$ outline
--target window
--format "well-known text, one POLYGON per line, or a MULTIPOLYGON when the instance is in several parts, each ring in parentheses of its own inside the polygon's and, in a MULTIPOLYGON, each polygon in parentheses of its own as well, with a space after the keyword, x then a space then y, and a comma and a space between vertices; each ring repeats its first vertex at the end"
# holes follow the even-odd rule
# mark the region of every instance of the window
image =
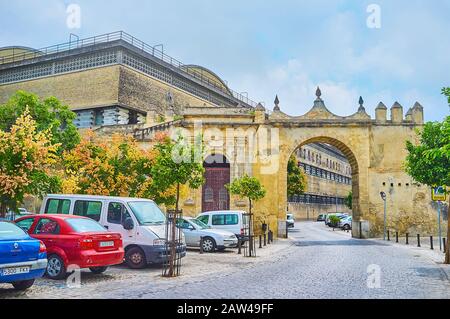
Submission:
POLYGON ((178 219, 176 225, 179 228, 184 229, 188 229, 192 228, 191 224, 187 221, 183 219, 178 219))
POLYGON ((93 220, 88 219, 76 218, 69 218, 65 220, 72 228, 75 232, 81 233, 92 232, 107 232, 107 230, 101 225, 93 220))
POLYGON ((201 215, 203 216, 199 216, 197 219, 204 223, 208 225, 209 221, 209 215, 201 215))
POLYGON ((228 214, 226 215, 225 216, 225 224, 228 225, 237 225, 238 223, 238 219, 239 219, 237 214, 228 214))
POLYGON ((107 220, 109 223, 118 224, 122 224, 125 219, 129 217, 131 217, 125 207, 122 203, 112 202, 108 204, 107 220))
POLYGON ((35 219, 33 218, 27 218, 15 223, 17 224, 16 225, 27 232, 28 232, 31 227, 33 224, 35 219))
POLYGON ((212 225, 225 225, 225 215, 212 215, 212 225))
POLYGON ((0 223, 0 239, 9 239, 12 237, 20 237, 25 236, 25 234, 23 230, 19 227, 14 224, 7 222, 4 222, 0 223))
POLYGON ((100 221, 101 211, 102 207, 102 203, 100 202, 88 201, 83 201, 79 200, 75 202, 74 213, 74 215, 87 217, 97 221, 100 221))
POLYGON ((48 199, 46 205, 45 214, 69 214, 71 201, 67 199, 48 199))
POLYGON ((55 221, 50 219, 43 218, 41 219, 40 219, 34 231, 34 234, 59 234, 60 230, 59 224, 55 221))
POLYGON ((214 193, 212 188, 208 186, 208 187, 205 188, 204 195, 204 201, 207 202, 213 202, 214 200, 214 193))

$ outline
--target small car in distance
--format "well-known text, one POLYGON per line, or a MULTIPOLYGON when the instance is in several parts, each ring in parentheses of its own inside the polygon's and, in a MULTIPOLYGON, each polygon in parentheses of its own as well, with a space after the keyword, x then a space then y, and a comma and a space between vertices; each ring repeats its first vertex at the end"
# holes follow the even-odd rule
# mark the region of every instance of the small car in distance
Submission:
POLYGON ((327 216, 327 214, 319 214, 317 218, 317 222, 324 221, 325 221, 325 220, 327 216))
POLYGON ((290 213, 287 213, 287 215, 286 224, 288 228, 293 228, 295 227, 295 223, 294 214, 290 213))
POLYGON ((344 230, 351 230, 352 228, 352 216, 347 216, 340 220, 339 224, 339 228, 342 228, 344 230))
POLYGON ((34 283, 35 279, 43 276, 46 270, 47 264, 47 259, 46 248, 43 242, 32 238, 17 226, 10 222, 0 221, 0 283, 11 283, 16 290, 25 290, 31 287, 34 283))
POLYGON ((202 250, 205 252, 213 252, 216 250, 223 250, 226 248, 235 248, 238 244, 238 240, 234 233, 219 229, 213 229, 199 220, 187 217, 184 217, 177 220, 177 227, 183 231, 187 246, 194 247, 200 247, 201 236, 203 238, 202 245, 202 250))
POLYGON ((92 219, 85 217, 69 215, 35 215, 37 216, 23 217, 15 221, 16 225, 27 231, 31 237, 43 241, 47 248, 47 254, 48 262, 46 274, 50 279, 62 279, 66 277, 68 266, 72 265, 81 268, 89 268, 93 273, 98 274, 103 273, 109 266, 123 263, 124 252, 121 235, 118 233, 109 232, 101 225, 92 219))

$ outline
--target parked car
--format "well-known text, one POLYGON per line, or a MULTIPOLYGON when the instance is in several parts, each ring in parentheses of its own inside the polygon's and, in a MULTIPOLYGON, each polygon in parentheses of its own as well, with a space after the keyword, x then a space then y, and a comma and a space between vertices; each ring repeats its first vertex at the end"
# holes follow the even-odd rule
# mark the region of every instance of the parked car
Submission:
POLYGON ((243 241, 247 240, 245 235, 247 230, 249 226, 248 218, 245 211, 236 211, 230 210, 226 211, 214 211, 204 212, 195 218, 214 229, 220 229, 228 231, 236 235, 239 240, 243 241))
MULTIPOLYGON (((44 199, 40 211, 41 214, 69 214, 88 217, 98 222, 107 229, 121 234, 125 251, 125 260, 128 266, 134 269, 146 267, 149 264, 161 264, 168 260, 165 238, 165 230, 166 216, 152 200, 146 199, 118 197, 79 195, 47 195, 44 199)), ((186 254, 186 245, 183 243, 177 247, 177 252, 183 258, 186 254)))
POLYGON ((352 228, 352 216, 348 216, 341 219, 339 224, 339 228, 342 228, 344 230, 351 230, 352 228))
POLYGON ((223 250, 226 248, 232 248, 237 246, 238 240, 234 233, 219 229, 213 229, 199 220, 187 217, 177 220, 177 227, 183 230, 187 246, 194 247, 200 247, 200 240, 203 236, 202 246, 203 252, 213 252, 216 250, 223 250))
POLYGON ((123 263, 124 252, 121 234, 110 232, 101 225, 90 218, 70 215, 52 215, 50 214, 27 217, 23 217, 15 221, 16 225, 28 232, 31 237, 43 241, 47 248, 48 262, 46 274, 50 279, 60 279, 65 278, 67 271, 69 265, 75 265, 81 268, 89 268, 93 273, 98 274, 105 272, 109 266, 123 263))
POLYGON ((294 215, 291 213, 287 213, 287 215, 286 224, 288 228, 294 228, 295 226, 295 222, 294 215))
POLYGON ((32 238, 16 225, 12 223, 4 221, 0 221, 0 283, 11 283, 16 290, 25 290, 31 287, 34 283, 36 278, 42 277, 46 271, 47 263, 47 259, 46 248, 43 242, 32 238))
POLYGON ((349 216, 347 214, 343 214, 337 213, 339 214, 330 214, 330 217, 332 216, 336 216, 338 218, 338 222, 333 223, 330 218, 328 225, 330 227, 336 228, 339 227, 340 220, 344 219, 345 218, 349 216))
POLYGON ((331 216, 335 216, 339 217, 339 218, 348 216, 348 214, 340 213, 331 213, 327 214, 325 221, 325 224, 331 227, 330 224, 330 218, 331 216))
POLYGON ((18 212, 15 212, 10 210, 5 214, 5 218, 4 219, 9 221, 13 221, 21 217, 33 215, 34 214, 28 211, 24 208, 20 208, 19 207, 18 212))
POLYGON ((327 216, 327 214, 319 214, 317 218, 318 223, 320 221, 325 221, 325 220, 327 216))

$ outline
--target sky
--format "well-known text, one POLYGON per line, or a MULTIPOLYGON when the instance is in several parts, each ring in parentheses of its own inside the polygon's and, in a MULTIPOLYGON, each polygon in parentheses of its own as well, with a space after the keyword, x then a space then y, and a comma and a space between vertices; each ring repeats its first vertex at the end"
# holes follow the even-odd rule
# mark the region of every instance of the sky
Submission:
POLYGON ((239 92, 248 92, 249 97, 256 102, 263 102, 267 109, 272 110, 275 95, 279 96, 281 110, 290 115, 303 115, 313 106, 316 87, 320 86, 325 104, 335 114, 345 116, 357 112, 359 95, 364 98, 366 111, 373 117, 375 108, 381 100, 389 108, 397 101, 404 106, 404 113, 417 101, 424 106, 425 119, 429 121, 441 120, 450 113, 446 98, 441 93, 442 86, 450 86, 450 0, 370 0, 276 0, 177 0, 152 1, 125 0, 34 0, 0 0, 0 46, 22 45, 38 48, 68 41, 70 32, 82 38, 122 30, 151 45, 164 44, 164 52, 187 64, 197 64, 212 70, 228 83, 230 88, 239 92), (76 5, 80 10, 79 20, 73 20, 66 8, 76 5))

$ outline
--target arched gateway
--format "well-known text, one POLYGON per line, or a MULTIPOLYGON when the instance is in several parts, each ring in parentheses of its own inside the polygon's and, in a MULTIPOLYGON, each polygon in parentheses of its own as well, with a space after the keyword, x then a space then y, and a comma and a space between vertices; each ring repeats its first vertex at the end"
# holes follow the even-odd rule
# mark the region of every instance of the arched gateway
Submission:
MULTIPOLYGON (((432 229, 434 222, 429 193, 426 187, 415 184, 403 170, 403 163, 406 156, 405 141, 416 139, 415 129, 423 125, 423 107, 418 103, 411 107, 403 118, 403 107, 396 102, 390 109, 391 116, 387 120, 387 108, 381 102, 376 109, 376 118, 372 120, 366 112, 361 97, 357 112, 350 116, 337 116, 327 109, 318 88, 312 109, 303 116, 293 117, 282 112, 277 97, 273 111, 269 115, 260 103, 256 108, 228 107, 186 107, 183 119, 164 126, 165 130, 181 129, 192 138, 203 133, 209 154, 223 154, 230 161, 221 169, 229 171, 231 181, 245 174, 257 176, 267 190, 267 196, 255 204, 255 228, 258 229, 258 223, 265 221, 269 223, 269 227, 279 235, 285 233, 285 224, 287 200, 287 164, 290 156, 298 147, 315 142, 327 143, 339 149, 348 159, 352 169, 353 209, 353 236, 364 238, 380 235, 383 228, 383 203, 380 197, 380 191, 388 193, 388 223, 402 225, 407 229, 411 228, 432 229)), ((185 213, 196 215, 205 204, 205 188, 190 192, 183 208, 185 213)), ((161 126, 155 126, 142 131, 137 131, 134 135, 144 143, 151 143, 154 132, 161 130, 161 126)), ((232 196, 229 203, 230 209, 246 209, 246 202, 232 196)))

